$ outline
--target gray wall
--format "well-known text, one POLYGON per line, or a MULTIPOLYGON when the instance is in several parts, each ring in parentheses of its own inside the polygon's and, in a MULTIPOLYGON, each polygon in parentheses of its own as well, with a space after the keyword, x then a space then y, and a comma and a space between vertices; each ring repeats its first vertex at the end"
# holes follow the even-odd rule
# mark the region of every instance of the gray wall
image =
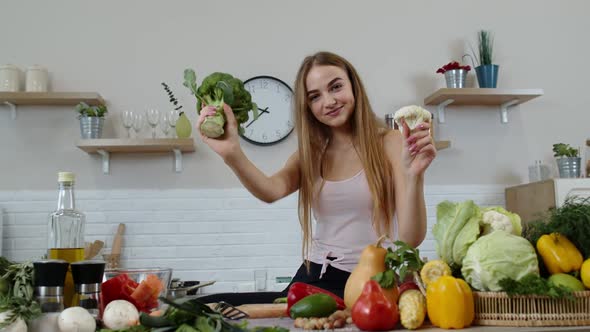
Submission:
MULTIPOLYGON (((590 45, 585 42, 590 26, 590 2, 584 1, 351 1, 179 1, 161 2, 131 1, 4 1, 1 6, 0 33, 0 64, 11 63, 23 68, 34 63, 49 67, 52 91, 96 91, 107 99, 110 110, 105 131, 105 137, 122 137, 124 133, 119 114, 124 109, 144 110, 152 106, 166 111, 170 107, 159 82, 167 81, 188 110, 194 108, 194 101, 182 84, 182 70, 193 66, 201 76, 216 71, 227 71, 243 79, 258 75, 274 75, 292 85, 297 68, 304 56, 319 50, 334 51, 348 58, 361 73, 376 112, 381 116, 407 104, 421 104, 424 98, 444 85, 443 75, 434 73, 438 67, 465 54, 467 41, 475 44, 476 32, 483 28, 494 31, 496 62, 501 66, 499 84, 501 88, 543 88, 545 95, 515 108, 509 115, 509 124, 500 124, 497 108, 449 108, 446 123, 437 127, 438 139, 452 140, 452 149, 442 150, 427 174, 427 184, 512 184, 527 181, 527 166, 537 159, 552 165, 551 145, 559 141, 582 147, 589 134, 588 89, 590 45)), ((72 170, 79 176, 78 187, 94 189, 207 188, 229 188, 241 186, 236 178, 216 155, 196 139, 197 153, 185 155, 185 171, 179 174, 173 173, 170 155, 118 155, 112 157, 111 175, 101 174, 99 157, 88 155, 74 146, 80 132, 72 107, 21 107, 16 121, 11 120, 7 107, 0 106, 0 190, 54 189, 58 170, 72 170)), ((243 147, 250 158, 266 172, 276 171, 296 148, 296 137, 294 133, 285 141, 272 147, 257 147, 244 142, 243 147)), ((194 122, 197 112, 190 112, 194 122)), ((147 127, 141 135, 148 137, 147 127)))

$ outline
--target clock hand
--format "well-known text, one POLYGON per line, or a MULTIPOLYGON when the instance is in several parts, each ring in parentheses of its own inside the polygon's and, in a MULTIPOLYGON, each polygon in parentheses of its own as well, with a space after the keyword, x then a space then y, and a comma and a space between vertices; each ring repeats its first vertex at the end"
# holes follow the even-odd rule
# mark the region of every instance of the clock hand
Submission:
POLYGON ((259 118, 265 113, 271 114, 270 113, 268 110, 269 107, 264 108, 266 109, 257 108, 261 111, 257 118, 252 120, 249 124, 247 124, 245 128, 247 128, 259 118))
POLYGON ((261 111, 261 115, 263 113, 269 113, 271 112, 267 111, 269 107, 267 107, 264 109, 258 107, 258 110, 261 111))

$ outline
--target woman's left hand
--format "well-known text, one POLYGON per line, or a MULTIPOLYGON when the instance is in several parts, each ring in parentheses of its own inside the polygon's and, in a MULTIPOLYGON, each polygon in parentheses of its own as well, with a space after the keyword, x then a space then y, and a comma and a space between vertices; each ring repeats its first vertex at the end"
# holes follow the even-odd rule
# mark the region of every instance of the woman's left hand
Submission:
POLYGON ((433 140, 430 134, 430 123, 423 122, 416 127, 413 133, 410 133, 410 130, 404 120, 403 125, 404 141, 402 151, 402 159, 409 176, 418 176, 423 175, 425 171, 434 159, 437 153, 433 140))

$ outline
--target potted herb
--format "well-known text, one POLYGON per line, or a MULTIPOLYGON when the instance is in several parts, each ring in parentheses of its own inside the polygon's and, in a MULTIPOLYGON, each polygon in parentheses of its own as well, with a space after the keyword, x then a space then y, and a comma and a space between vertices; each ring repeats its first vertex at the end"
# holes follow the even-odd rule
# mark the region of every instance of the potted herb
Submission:
POLYGON ((88 139, 101 138, 104 121, 104 115, 108 112, 107 107, 103 105, 95 106, 90 106, 84 102, 80 102, 75 108, 79 118, 80 122, 81 137, 84 139, 88 139))
POLYGON ((445 75, 446 83, 448 88, 464 88, 467 74, 472 68, 468 65, 460 65, 460 63, 456 61, 452 61, 438 69, 435 73, 440 73, 445 75))
POLYGON ((553 151, 556 158, 560 178, 576 178, 580 177, 581 162, 581 158, 579 156, 579 150, 570 146, 569 144, 559 143, 553 145, 553 151))
MULTIPOLYGON (((480 88, 496 88, 499 68, 499 65, 493 63, 493 44, 494 42, 492 32, 481 29, 478 33, 478 57, 474 51, 473 52, 479 66, 475 66, 475 70, 478 82, 480 88)), ((472 55, 464 55, 468 57, 472 55)))

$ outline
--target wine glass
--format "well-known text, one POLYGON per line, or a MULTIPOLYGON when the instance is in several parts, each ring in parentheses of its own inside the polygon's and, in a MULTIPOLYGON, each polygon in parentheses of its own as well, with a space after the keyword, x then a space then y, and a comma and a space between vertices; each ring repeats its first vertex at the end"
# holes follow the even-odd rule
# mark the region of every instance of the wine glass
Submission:
POLYGON ((170 116, 168 120, 169 120, 170 127, 172 128, 172 134, 173 138, 177 138, 176 131, 175 126, 176 128, 176 122, 178 121, 179 117, 179 111, 175 109, 174 109, 169 112, 170 116))
POLYGON ((143 114, 139 113, 134 115, 133 128, 134 129, 136 138, 139 137, 139 133, 141 130, 144 124, 144 118, 143 114))
POLYGON ((129 110, 124 110, 121 114, 123 126, 126 128, 127 132, 127 137, 131 139, 131 129, 133 125, 134 119, 134 115, 133 111, 129 110))
POLYGON ((158 109, 148 109, 147 112, 147 120, 149 124, 152 128, 152 139, 156 138, 156 128, 159 122, 159 120, 160 114, 158 109))
POLYGON ((164 137, 167 138, 170 131, 170 116, 168 112, 163 112, 161 121, 162 123, 161 129, 164 134, 164 137))

